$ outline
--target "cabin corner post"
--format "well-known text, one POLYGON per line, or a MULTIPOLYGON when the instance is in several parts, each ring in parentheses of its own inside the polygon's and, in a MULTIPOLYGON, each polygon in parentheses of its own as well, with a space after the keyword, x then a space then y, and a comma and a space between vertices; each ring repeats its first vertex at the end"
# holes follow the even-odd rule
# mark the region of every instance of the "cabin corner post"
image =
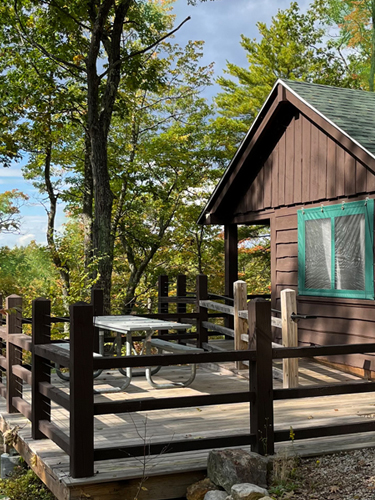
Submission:
MULTIPOLYGON (((298 330, 297 323, 292 319, 291 315, 297 313, 296 291, 292 289, 283 289, 280 294, 281 308, 282 330, 282 343, 283 347, 298 347, 298 330)), ((298 387, 298 358, 291 359, 283 359, 283 388, 294 388, 298 387)))
POLYGON ((50 383, 51 375, 51 367, 48 361, 34 353, 34 346, 40 344, 49 344, 51 340, 50 329, 51 322, 50 318, 51 312, 51 301, 43 298, 37 298, 32 303, 32 397, 32 438, 36 440, 47 438, 39 429, 39 422, 43 420, 51 421, 51 417, 50 408, 51 400, 42 395, 39 391, 39 384, 42 382, 50 383))
POLYGON ((197 332, 198 336, 197 341, 197 347, 202 348, 203 343, 208 343, 208 330, 203 326, 203 322, 208 322, 208 311, 206 307, 200 307, 200 301, 204 300, 208 300, 208 280, 206 275, 199 274, 196 279, 196 289, 197 305, 197 309, 199 314, 199 318, 197 320, 197 332))
MULTIPOLYGON (((229 224, 224 226, 224 237, 225 259, 225 296, 233 298, 233 288, 234 282, 238 280, 238 230, 236 224, 229 224)), ((233 328, 233 318, 230 316, 225 318, 225 326, 228 328, 233 328)))
POLYGON ((81 302, 70 306, 70 473, 73 478, 92 476, 94 472, 94 403, 93 380, 93 337, 94 333, 93 318, 93 306, 85 303, 81 302))
MULTIPOLYGON (((93 288, 91 291, 91 303, 93 306, 94 312, 94 316, 100 316, 104 315, 104 293, 103 289, 93 288)), ((99 353, 100 351, 100 339, 99 341, 100 336, 99 329, 95 327, 94 332, 93 348, 94 352, 99 353)))
MULTIPOLYGON (((235 350, 248 350, 248 342, 243 341, 241 336, 247 334, 248 327, 247 324, 247 320, 239 317, 239 311, 243 311, 247 310, 247 285, 245 281, 239 280, 233 284, 234 310, 234 346, 235 350)), ((236 368, 240 370, 240 369, 244 369, 247 367, 241 362, 236 362, 236 368)))
POLYGON ((22 333, 22 298, 17 295, 11 295, 6 298, 7 317, 6 328, 6 356, 7 390, 6 394, 7 406, 7 413, 18 413, 18 411, 13 405, 13 398, 18 397, 22 397, 22 390, 23 384, 22 380, 13 374, 12 366, 17 364, 22 365, 22 349, 14 345, 9 341, 12 334, 17 334, 22 333))
POLYGON ((256 437, 255 442, 252 446, 252 451, 256 452, 262 455, 274 455, 274 423, 273 400, 272 357, 271 314, 271 302, 261 299, 254 299, 248 303, 249 331, 249 337, 252 332, 256 340, 256 360, 249 363, 249 377, 250 391, 255 393, 255 397, 250 404, 250 433, 256 437))

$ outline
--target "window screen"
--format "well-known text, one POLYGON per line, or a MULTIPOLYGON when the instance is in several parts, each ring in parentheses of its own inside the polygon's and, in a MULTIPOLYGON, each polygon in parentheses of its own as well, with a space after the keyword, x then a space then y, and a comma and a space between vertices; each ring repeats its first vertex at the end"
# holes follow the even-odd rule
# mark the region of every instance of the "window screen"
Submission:
POLYGON ((365 218, 364 214, 357 214, 353 215, 345 216, 335 218, 335 288, 341 290, 365 290, 365 218))
POLYGON ((373 236, 374 200, 362 201, 302 210, 298 210, 298 279, 300 295, 315 295, 339 297, 374 299, 373 248, 373 236))
POLYGON ((318 219, 306 221, 305 228, 305 287, 311 289, 331 289, 331 219, 318 219))

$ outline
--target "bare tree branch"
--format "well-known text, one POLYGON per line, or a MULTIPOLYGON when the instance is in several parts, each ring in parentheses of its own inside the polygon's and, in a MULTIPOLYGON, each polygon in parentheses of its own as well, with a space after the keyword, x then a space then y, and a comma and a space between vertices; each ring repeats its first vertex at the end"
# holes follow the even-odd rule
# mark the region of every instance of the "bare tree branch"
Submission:
POLYGON ((172 35, 180 29, 185 23, 191 19, 191 18, 189 15, 179 26, 162 37, 152 44, 144 48, 134 52, 130 54, 125 59, 129 59, 135 56, 140 55, 146 52, 156 46, 161 42, 172 35))

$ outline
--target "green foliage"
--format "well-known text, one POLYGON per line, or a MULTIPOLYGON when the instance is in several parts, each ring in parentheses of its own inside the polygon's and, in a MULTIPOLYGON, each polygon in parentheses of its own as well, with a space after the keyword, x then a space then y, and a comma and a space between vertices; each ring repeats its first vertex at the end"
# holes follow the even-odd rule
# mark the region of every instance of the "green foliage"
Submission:
POLYGON ((11 500, 55 500, 56 497, 49 491, 32 470, 28 469, 23 466, 19 466, 14 474, 8 479, 0 480, 0 494, 3 494, 11 500))
MULTIPOLYGON (((31 315, 31 301, 38 297, 45 297, 52 300, 52 308, 55 315, 62 316, 67 313, 67 305, 79 301, 90 301, 90 287, 96 282, 90 279, 91 268, 85 269, 82 241, 82 225, 72 218, 64 227, 62 234, 58 235, 56 239, 56 244, 62 260, 62 265, 69 270, 70 293, 68 297, 63 298, 61 276, 52 261, 50 250, 46 247, 32 242, 24 247, 16 247, 11 249, 7 247, 0 247, 0 293, 5 297, 15 293, 23 297, 23 313, 25 317, 31 315)), ((92 260, 91 266, 97 265, 96 261, 92 260)))
POLYGON ((253 226, 239 226, 239 253, 238 257, 239 273, 239 278, 247 282, 248 288, 248 294, 267 294, 271 293, 271 277, 270 272, 271 264, 270 260, 271 254, 269 235, 269 227, 253 226))
POLYGON ((58 283, 58 275, 52 263, 47 248, 32 242, 27 247, 16 247, 11 249, 7 247, 0 247, 0 293, 5 297, 15 293, 23 297, 24 307, 23 313, 26 317, 31 314, 31 301, 38 297, 47 297, 52 299, 55 310, 62 315, 61 290, 58 283))
POLYGON ((17 189, 13 189, 13 190, 0 193, 0 232, 18 232, 21 221, 20 210, 21 205, 27 201, 28 197, 17 189))
MULTIPOLYGON (((86 267, 82 241, 83 239, 83 225, 75 218, 71 216, 63 226, 62 233, 56 235, 55 240, 56 250, 59 254, 61 265, 67 273, 69 277, 69 287, 68 294, 64 299, 64 305, 66 310, 68 305, 80 301, 85 301, 90 302, 90 297, 91 289, 95 284, 98 278, 92 278, 94 271, 98 266, 98 260, 94 257, 86 267)), ((60 290, 64 287, 61 279, 61 275, 57 280, 57 285, 60 290)))
POLYGON ((213 124, 213 138, 216 142, 222 159, 227 160, 232 157, 239 143, 250 126, 278 78, 292 79, 336 86, 355 86, 356 82, 348 71, 346 65, 333 45, 325 43, 325 31, 322 25, 319 11, 313 7, 302 14, 297 2, 292 2, 288 9, 279 11, 272 19, 270 26, 263 23, 257 23, 260 39, 251 39, 241 34, 241 45, 246 52, 249 65, 246 69, 228 62, 225 74, 217 80, 223 90, 215 98, 219 116, 213 124))
POLYGON ((346 63, 360 87, 366 90, 374 91, 375 67, 375 0, 316 0, 314 6, 332 29, 335 35, 330 37, 330 43, 340 50, 346 49, 346 63))

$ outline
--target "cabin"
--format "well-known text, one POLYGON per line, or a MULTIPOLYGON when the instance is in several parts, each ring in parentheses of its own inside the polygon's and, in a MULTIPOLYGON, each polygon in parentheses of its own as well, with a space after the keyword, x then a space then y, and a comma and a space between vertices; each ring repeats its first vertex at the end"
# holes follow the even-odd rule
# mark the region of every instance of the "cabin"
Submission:
MULTIPOLYGON (((244 224, 269 224, 271 236, 271 264, 272 308, 279 309, 280 293, 282 289, 291 288, 297 291, 298 314, 313 316, 302 320, 298 324, 300 345, 313 345, 371 343, 375 336, 374 265, 375 133, 375 94, 364 91, 279 79, 275 85, 246 136, 199 217, 198 224, 217 224, 225 226, 225 257, 226 295, 230 295, 238 274, 237 253, 237 226, 244 224)), ((368 375, 375 370, 375 358, 372 353, 330 356, 330 361, 361 375, 368 375)))

